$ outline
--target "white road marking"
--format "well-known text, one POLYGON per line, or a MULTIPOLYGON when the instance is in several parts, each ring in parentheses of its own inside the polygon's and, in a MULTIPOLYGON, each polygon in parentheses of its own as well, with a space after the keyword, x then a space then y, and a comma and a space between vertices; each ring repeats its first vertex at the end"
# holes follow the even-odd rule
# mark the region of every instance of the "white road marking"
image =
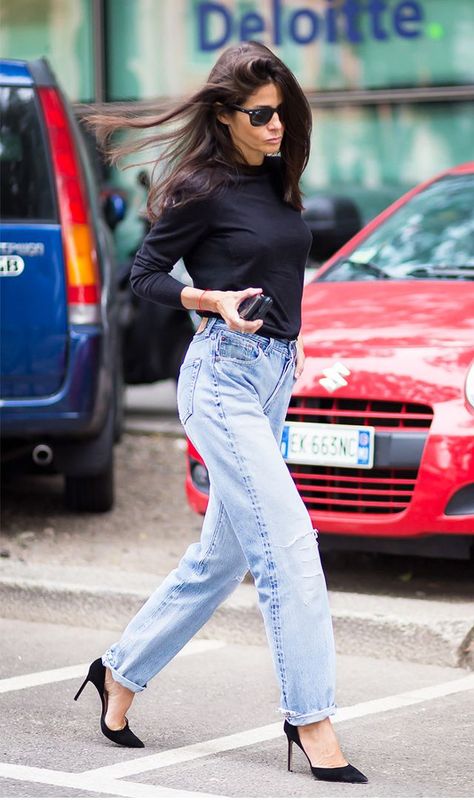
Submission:
MULTIPOLYGON (((155 770, 169 766, 266 741, 280 737, 282 733, 282 723, 274 723, 269 725, 218 738, 196 743, 195 744, 125 761, 88 771, 89 776, 121 778, 151 770, 155 770)), ((474 674, 462 678, 444 683, 377 699, 338 709, 332 720, 338 722, 408 706, 432 699, 463 691, 474 689, 474 674)))
POLYGON ((138 798, 151 797, 190 797, 194 799, 207 798, 218 800, 224 796, 173 789, 168 787, 96 777, 91 778, 88 773, 75 773, 4 763, 0 763, 0 776, 21 781, 72 788, 99 793, 109 794, 119 797, 134 797, 138 798))
POLYGON ((85 677, 89 664, 78 664, 72 666, 33 673, 13 677, 0 680, 0 693, 4 693, 46 684, 58 682, 74 678, 85 677))
MULTIPOLYGON (((75 678, 85 677, 89 666, 88 663, 22 675, 10 678, 0 680, 0 693, 9 692, 46 684, 58 682, 75 678)), ((182 650, 174 657, 188 656, 197 654, 224 647, 226 642, 218 640, 197 639, 188 642, 182 650)))
POLYGON ((422 702, 464 691, 474 690, 474 673, 458 679, 439 684, 424 687, 390 696, 383 697, 339 709, 334 717, 335 722, 342 721, 413 705, 422 702))

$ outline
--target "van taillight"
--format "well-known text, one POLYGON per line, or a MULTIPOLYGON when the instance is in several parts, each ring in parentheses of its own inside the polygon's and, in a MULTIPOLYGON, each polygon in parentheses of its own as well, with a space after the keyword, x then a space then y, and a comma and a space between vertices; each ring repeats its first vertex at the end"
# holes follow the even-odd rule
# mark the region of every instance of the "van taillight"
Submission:
POLYGON ((71 323, 88 324, 100 322, 100 286, 95 237, 91 223, 81 163, 76 149, 66 110, 61 97, 56 89, 48 87, 40 87, 38 91, 47 126, 54 169, 66 264, 69 319, 71 323))

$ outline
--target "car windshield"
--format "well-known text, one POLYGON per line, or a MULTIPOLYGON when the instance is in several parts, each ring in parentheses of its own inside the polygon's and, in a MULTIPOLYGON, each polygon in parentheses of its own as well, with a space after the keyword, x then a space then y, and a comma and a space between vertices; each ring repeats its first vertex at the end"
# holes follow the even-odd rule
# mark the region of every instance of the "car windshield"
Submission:
POLYGON ((440 179, 415 196, 384 221, 363 241, 352 252, 341 258, 316 280, 323 281, 402 280, 474 280, 474 174, 464 174, 440 179))

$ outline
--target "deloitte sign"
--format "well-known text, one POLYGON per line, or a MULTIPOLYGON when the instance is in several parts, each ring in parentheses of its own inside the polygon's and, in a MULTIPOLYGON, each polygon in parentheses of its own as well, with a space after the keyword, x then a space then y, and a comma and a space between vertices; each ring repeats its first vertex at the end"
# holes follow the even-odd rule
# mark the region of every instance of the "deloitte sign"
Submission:
POLYGON ((344 0, 342 4, 327 0, 325 6, 318 12, 308 6, 284 10, 282 0, 272 0, 268 18, 255 11, 248 11, 239 15, 233 13, 220 2, 201 2, 196 5, 198 32, 198 46, 201 51, 210 51, 223 47, 234 37, 241 41, 259 38, 262 33, 275 45, 281 45, 285 39, 300 45, 306 45, 318 40, 333 44, 345 41, 355 44, 361 43, 368 38, 380 41, 387 41, 393 36, 410 39, 421 37, 424 12, 421 3, 414 0, 403 0, 393 3, 386 0, 344 0), (360 28, 361 19, 365 17, 364 29, 368 31, 364 36, 360 28))

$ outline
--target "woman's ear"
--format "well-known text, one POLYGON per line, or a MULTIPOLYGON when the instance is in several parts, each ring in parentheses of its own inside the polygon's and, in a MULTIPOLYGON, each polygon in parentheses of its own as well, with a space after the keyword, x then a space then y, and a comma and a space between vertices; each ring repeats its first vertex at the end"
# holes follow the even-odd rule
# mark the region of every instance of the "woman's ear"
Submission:
POLYGON ((224 111, 220 111, 220 109, 224 109, 224 105, 220 103, 216 103, 214 107, 216 112, 216 117, 221 123, 228 126, 231 120, 229 114, 224 111))

